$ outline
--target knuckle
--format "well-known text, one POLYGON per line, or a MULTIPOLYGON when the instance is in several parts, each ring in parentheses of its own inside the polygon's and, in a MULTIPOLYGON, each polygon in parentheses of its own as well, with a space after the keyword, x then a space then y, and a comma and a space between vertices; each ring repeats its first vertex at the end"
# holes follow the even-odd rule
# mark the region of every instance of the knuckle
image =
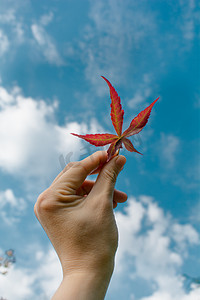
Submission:
POLYGON ((41 213, 45 211, 51 210, 52 204, 51 206, 51 201, 49 201, 50 195, 49 189, 46 190, 40 194, 34 206, 34 211, 37 217, 40 213, 41 213))
POLYGON ((34 212, 36 216, 37 218, 38 216, 37 205, 37 201, 34 206, 34 212))
POLYGON ((74 162, 69 162, 66 167, 66 168, 70 168, 76 163, 74 162))
POLYGON ((67 172, 66 171, 72 167, 73 167, 74 163, 75 162, 69 162, 65 167, 63 170, 63 173, 67 172))
POLYGON ((75 162, 73 166, 73 168, 78 168, 76 169, 80 170, 81 173, 88 173, 88 172, 85 166, 80 162, 75 162))

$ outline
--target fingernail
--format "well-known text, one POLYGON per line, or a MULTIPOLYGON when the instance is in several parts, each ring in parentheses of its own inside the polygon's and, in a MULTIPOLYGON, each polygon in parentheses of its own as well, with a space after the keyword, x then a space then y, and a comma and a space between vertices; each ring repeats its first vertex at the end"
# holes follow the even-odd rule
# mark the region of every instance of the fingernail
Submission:
POLYGON ((124 165, 125 165, 126 161, 126 158, 123 156, 121 155, 117 157, 115 162, 116 164, 120 169, 120 172, 122 170, 124 165))

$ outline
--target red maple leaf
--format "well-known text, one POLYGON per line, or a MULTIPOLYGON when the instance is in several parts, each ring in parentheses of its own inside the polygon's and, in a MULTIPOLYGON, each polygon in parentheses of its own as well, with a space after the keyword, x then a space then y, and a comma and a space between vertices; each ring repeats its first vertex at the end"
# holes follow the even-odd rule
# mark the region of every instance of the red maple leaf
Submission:
POLYGON ((111 112, 110 114, 112 123, 114 127, 117 134, 111 134, 107 133, 103 134, 93 134, 79 135, 71 132, 71 134, 83 139, 93 145, 98 146, 104 146, 110 143, 110 146, 107 151, 108 153, 108 162, 114 154, 122 148, 122 143, 128 151, 132 152, 136 152, 142 154, 135 149, 132 143, 128 138, 133 135, 137 134, 144 128, 148 121, 149 115, 150 117, 151 110, 154 105, 159 98, 159 97, 152 103, 146 108, 137 115, 131 122, 128 128, 122 133, 124 110, 122 109, 120 97, 118 95, 116 91, 109 81, 105 77, 101 76, 107 83, 109 87, 110 91, 111 105, 111 112))

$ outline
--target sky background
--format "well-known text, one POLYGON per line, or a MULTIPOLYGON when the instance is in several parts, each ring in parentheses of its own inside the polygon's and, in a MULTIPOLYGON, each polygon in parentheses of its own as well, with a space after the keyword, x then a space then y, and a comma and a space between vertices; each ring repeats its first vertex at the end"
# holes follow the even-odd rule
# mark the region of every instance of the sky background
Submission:
POLYGON ((118 206, 115 211, 120 237, 120 243, 116 258, 116 268, 106 298, 108 300, 200 300, 200 289, 184 281, 183 274, 195 277, 200 277, 200 195, 199 191, 200 167, 199 155, 200 147, 200 98, 199 33, 200 7, 197 0, 150 0, 108 0, 104 1, 58 0, 31 1, 27 0, 0 0, 0 225, 0 254, 9 249, 15 249, 16 262, 5 276, 0 274, 0 296, 10 300, 50 299, 62 278, 59 262, 47 237, 34 215, 33 208, 39 194, 50 185, 54 178, 67 162, 82 159, 98 149, 71 135, 70 132, 81 133, 115 133, 110 118, 110 101, 108 88, 101 75, 109 79, 118 92, 124 109, 124 130, 131 120, 159 96, 159 100, 155 105, 148 123, 144 130, 131 141, 143 155, 122 150, 128 161, 117 181, 116 187, 126 192, 129 197, 127 202, 118 206))

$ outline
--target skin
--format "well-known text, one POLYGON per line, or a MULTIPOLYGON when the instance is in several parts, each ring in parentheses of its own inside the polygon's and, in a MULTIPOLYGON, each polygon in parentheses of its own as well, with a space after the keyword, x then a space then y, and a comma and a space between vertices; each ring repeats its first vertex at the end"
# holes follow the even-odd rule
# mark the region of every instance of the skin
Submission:
POLYGON ((126 161, 125 157, 120 155, 113 158, 106 164, 107 156, 106 151, 99 151, 81 161, 68 164, 62 172, 58 175, 49 188, 46 189, 38 198, 34 208, 35 214, 48 236, 57 253, 61 263, 63 272, 63 281, 51 300, 99 300, 104 299, 114 268, 114 259, 118 244, 118 232, 113 211, 119 202, 125 202, 127 199, 127 195, 120 191, 114 189, 115 183, 118 175, 126 161), (86 180, 87 176, 95 170, 98 170, 99 165, 103 166, 95 182, 86 180))

